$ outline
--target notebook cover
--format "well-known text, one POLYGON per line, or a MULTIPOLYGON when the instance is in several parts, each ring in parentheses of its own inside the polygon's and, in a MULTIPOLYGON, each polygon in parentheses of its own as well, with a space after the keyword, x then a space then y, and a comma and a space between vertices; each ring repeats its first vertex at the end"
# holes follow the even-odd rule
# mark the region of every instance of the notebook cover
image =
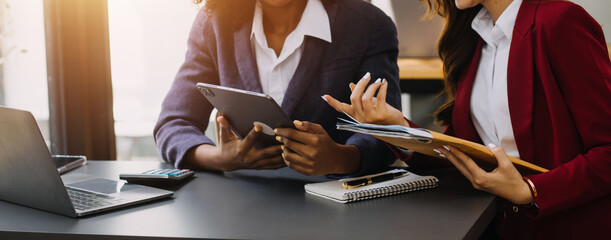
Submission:
POLYGON ((340 180, 316 183, 311 183, 304 186, 306 192, 313 195, 329 199, 338 202, 344 203, 368 199, 392 195, 419 190, 423 189, 432 188, 437 186, 438 179, 433 176, 422 176, 400 169, 395 169, 380 173, 361 177, 344 179, 340 180), (383 174, 395 172, 399 172, 400 171, 406 172, 407 174, 401 177, 391 180, 351 189, 344 189, 342 186, 343 182, 366 177, 371 177, 383 174))

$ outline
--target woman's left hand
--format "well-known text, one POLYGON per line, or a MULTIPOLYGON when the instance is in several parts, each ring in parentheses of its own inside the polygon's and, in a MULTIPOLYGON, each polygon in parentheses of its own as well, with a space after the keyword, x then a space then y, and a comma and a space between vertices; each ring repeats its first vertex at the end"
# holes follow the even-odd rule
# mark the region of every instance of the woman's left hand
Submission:
POLYGON ((490 147, 491 152, 494 154, 498 162, 498 167, 491 172, 487 172, 481 168, 468 156, 459 150, 451 146, 447 146, 449 150, 442 148, 436 149, 444 154, 447 158, 472 184, 476 189, 485 191, 504 198, 516 204, 526 204, 530 203, 534 200, 528 186, 503 149, 499 147, 490 147))
POLYGON ((274 130, 277 135, 276 139, 283 143, 282 149, 283 151, 282 156, 287 166, 305 175, 347 174, 356 171, 360 166, 360 152, 356 146, 350 145, 343 145, 335 143, 321 125, 312 123, 305 121, 294 121, 294 125, 297 129, 285 128, 278 128, 274 130))

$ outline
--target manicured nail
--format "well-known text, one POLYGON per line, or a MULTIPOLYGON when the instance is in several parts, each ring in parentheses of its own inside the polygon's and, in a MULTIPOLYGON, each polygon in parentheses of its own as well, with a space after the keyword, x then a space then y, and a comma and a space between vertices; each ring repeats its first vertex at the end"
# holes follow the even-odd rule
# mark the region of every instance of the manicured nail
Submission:
POLYGON ((274 133, 278 134, 276 133, 278 133, 278 129, 276 129, 278 128, 274 129, 274 133))
POLYGON ((370 76, 370 72, 368 72, 361 78, 364 79, 371 77, 370 76))
POLYGON ((254 128, 255 132, 261 132, 261 126, 257 125, 256 124, 254 128))
POLYGON ((303 123, 301 121, 297 120, 296 121, 295 119, 294 124, 298 126, 303 126, 303 123))
POLYGON ((282 138, 280 136, 276 136, 276 140, 279 142, 282 142, 282 138))
POLYGON ((496 145, 492 143, 488 143, 487 145, 489 148, 493 148, 497 146, 496 145))
POLYGON ((286 146, 282 145, 281 146, 282 151, 285 151, 285 147, 286 146))
POLYGON ((329 102, 328 101, 325 97, 326 96, 321 96, 321 97, 325 102, 329 102))
POLYGON ((349 86, 351 88, 352 88, 356 85, 354 83, 350 83, 349 86))
POLYGON ((382 80, 382 83, 386 83, 386 79, 384 77, 382 80))
POLYGON ((449 147, 445 145, 442 147, 444 148, 449 151, 450 151, 449 147))
POLYGON ((286 157, 284 152, 281 154, 284 161, 286 161, 286 157))
POLYGON ((381 82, 381 78, 379 78, 373 83, 380 83, 381 82))
POLYGON ((434 149, 433 150, 434 152, 438 154, 442 154, 440 150, 434 149))
POLYGON ((439 154, 439 156, 443 158, 448 158, 443 154, 439 154))

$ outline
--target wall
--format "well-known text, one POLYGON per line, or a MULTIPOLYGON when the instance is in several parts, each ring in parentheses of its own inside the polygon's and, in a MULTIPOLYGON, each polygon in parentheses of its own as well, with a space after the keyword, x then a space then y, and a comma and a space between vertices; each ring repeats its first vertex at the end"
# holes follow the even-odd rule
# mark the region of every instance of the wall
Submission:
POLYGON ((608 13, 611 11, 611 1, 607 0, 573 0, 571 1, 585 8, 601 25, 605 34, 606 39, 608 43, 611 43, 611 14, 608 13))

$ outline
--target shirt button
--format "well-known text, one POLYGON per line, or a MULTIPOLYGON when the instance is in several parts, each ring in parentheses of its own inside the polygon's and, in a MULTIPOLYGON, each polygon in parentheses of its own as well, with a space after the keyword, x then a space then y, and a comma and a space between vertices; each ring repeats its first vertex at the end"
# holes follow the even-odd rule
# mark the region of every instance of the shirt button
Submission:
POLYGON ((515 213, 518 213, 519 209, 518 207, 514 205, 512 208, 515 213))

